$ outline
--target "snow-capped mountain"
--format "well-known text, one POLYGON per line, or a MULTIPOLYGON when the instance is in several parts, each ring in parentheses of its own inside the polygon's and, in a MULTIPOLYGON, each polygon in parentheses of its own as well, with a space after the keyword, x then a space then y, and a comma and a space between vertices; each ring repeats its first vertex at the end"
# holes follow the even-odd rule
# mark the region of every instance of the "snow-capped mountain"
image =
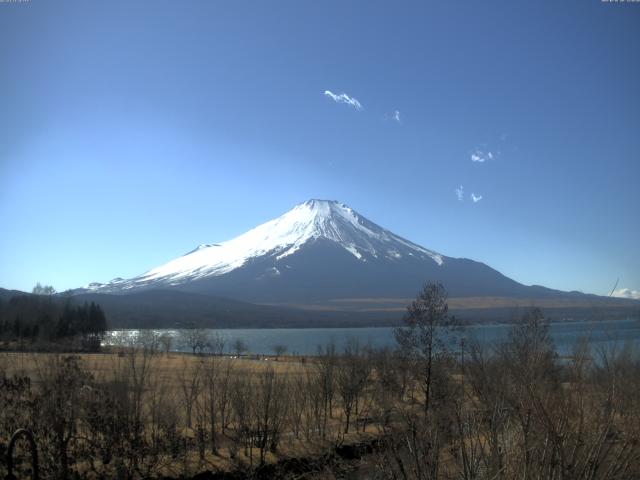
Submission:
POLYGON ((291 303, 326 299, 412 296, 426 280, 441 281, 455 296, 528 296, 537 288, 537 294, 549 295, 554 291, 537 287, 525 287, 483 264, 469 260, 448 257, 410 242, 375 224, 340 202, 323 200, 309 200, 296 206, 278 218, 269 221, 233 239, 221 243, 203 244, 182 256, 131 279, 117 278, 106 284, 91 283, 82 290, 100 293, 125 293, 154 288, 168 288, 227 296, 247 301, 291 303))
POLYGON ((287 268, 287 258, 305 246, 319 240, 325 240, 346 251, 359 261, 365 262, 379 258, 397 259, 407 256, 423 259, 429 259, 439 265, 443 264, 443 256, 405 240, 371 222, 344 204, 335 201, 309 200, 296 206, 280 217, 267 222, 231 240, 222 243, 202 244, 186 254, 130 280, 118 278, 107 284, 89 284, 86 289, 96 291, 119 291, 154 285, 174 286, 209 277, 224 275, 246 265, 253 260, 265 256, 273 259, 272 273, 278 274, 281 268, 287 268))

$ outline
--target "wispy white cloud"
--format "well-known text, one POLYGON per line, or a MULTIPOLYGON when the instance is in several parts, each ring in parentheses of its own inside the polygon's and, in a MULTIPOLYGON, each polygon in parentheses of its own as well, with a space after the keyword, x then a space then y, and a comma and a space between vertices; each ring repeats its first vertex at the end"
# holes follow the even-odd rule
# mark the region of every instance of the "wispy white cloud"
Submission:
POLYGON ((387 121, 391 121, 396 123, 400 125, 402 124, 401 116, 401 112, 398 110, 394 110, 393 112, 389 113, 385 112, 384 115, 384 120, 387 121))
POLYGON ((477 203, 483 199, 482 195, 476 195, 475 193, 471 193, 470 197, 474 203, 477 203))
POLYGON ((640 300, 640 291, 638 290, 634 290, 626 288, 620 288, 622 289, 615 290, 612 294, 613 297, 626 298, 631 299, 635 299, 640 300))
POLYGON ((352 106, 358 110, 362 110, 363 108, 360 102, 356 99, 344 93, 339 94, 335 94, 329 90, 325 90, 324 95, 330 98, 337 103, 343 103, 352 106))
POLYGON ((473 162, 476 162, 483 163, 488 160, 493 160, 494 156, 493 152, 489 151, 484 151, 477 149, 475 151, 471 152, 470 157, 473 162))
POLYGON ((460 202, 464 201, 464 188, 461 184, 459 187, 455 189, 455 192, 457 197, 460 202))

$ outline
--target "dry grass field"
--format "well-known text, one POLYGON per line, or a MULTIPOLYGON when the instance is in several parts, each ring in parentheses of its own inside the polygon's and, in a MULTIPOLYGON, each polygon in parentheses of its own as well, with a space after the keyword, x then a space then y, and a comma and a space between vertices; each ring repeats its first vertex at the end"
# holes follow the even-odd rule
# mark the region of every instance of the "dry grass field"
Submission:
MULTIPOLYGON (((129 346, 93 354, 61 354, 0 351, 0 454, 5 450, 10 433, 23 426, 36 435, 44 478, 124 478, 189 478, 203 472, 234 473, 239 478, 346 478, 383 478, 466 480, 492 478, 623 480, 640 477, 640 356, 630 347, 607 352, 592 352, 585 343, 568 358, 558 358, 540 311, 525 316, 504 342, 491 352, 470 344, 462 356, 436 348, 439 329, 406 330, 407 343, 400 338, 398 351, 374 350, 352 343, 340 352, 327 348, 314 357, 241 357, 163 353, 155 347, 129 346)), ((28 475, 25 451, 18 451, 20 474, 28 475)), ((0 478, 7 474, 0 462, 0 478)))
MULTIPOLYGON (((153 475, 176 477, 194 474, 201 471, 229 471, 256 466, 260 463, 272 464, 283 458, 315 458, 334 446, 359 442, 377 436, 379 427, 371 422, 344 433, 344 416, 337 398, 333 400, 323 426, 303 425, 301 409, 296 422, 288 411, 293 397, 301 399, 318 373, 318 359, 286 356, 219 356, 148 352, 131 348, 101 353, 60 354, 25 352, 0 352, 0 377, 28 377, 33 391, 41 391, 52 381, 57 381, 65 359, 74 358, 84 373, 88 374, 92 384, 108 388, 120 388, 123 382, 127 383, 128 397, 140 387, 140 418, 145 422, 141 428, 147 441, 153 442, 153 436, 162 422, 158 415, 171 417, 176 434, 184 445, 178 462, 173 456, 161 453, 154 458, 153 475), (261 390, 252 401, 241 415, 257 416, 263 400, 264 378, 273 382, 268 395, 282 404, 274 406, 277 411, 263 413, 277 417, 278 449, 263 445, 263 457, 257 458, 259 439, 238 439, 238 426, 224 408, 232 409, 234 386, 243 383, 244 394, 248 396, 254 390, 261 390), (209 447, 212 427, 217 438, 215 452, 209 447), (211 427, 211 414, 218 423, 229 422, 226 426, 211 427), (227 397, 213 399, 210 394, 227 397), (319 434, 320 427, 327 433, 319 434), (211 413, 219 407, 221 411, 211 413)), ((75 471, 92 478, 100 471, 114 473, 104 461, 86 461, 76 463, 75 471)), ((0 439, 5 440, 9 430, 0 432, 0 439)), ((140 469, 134 477, 143 476, 140 469)), ((255 431, 249 435, 260 436, 255 431)))
MULTIPOLYGON (((237 373, 260 372, 272 367, 278 374, 301 374, 308 369, 309 364, 313 362, 313 357, 304 359, 300 357, 282 356, 277 359, 273 356, 244 356, 240 357, 228 355, 216 356, 216 361, 222 369, 228 364, 232 364, 237 373)), ((0 352, 0 371, 4 371, 8 375, 25 375, 37 381, 40 372, 54 358, 61 354, 30 352, 0 352)), ((186 353, 169 352, 169 354, 157 353, 153 356, 153 367, 157 372, 161 380, 176 389, 178 380, 185 369, 190 370, 196 368, 211 357, 186 353)), ((129 353, 107 350, 100 353, 77 353, 72 355, 79 358, 88 371, 96 378, 101 379, 107 378, 130 362, 129 353)), ((143 354, 137 351, 136 355, 141 359, 143 354)))

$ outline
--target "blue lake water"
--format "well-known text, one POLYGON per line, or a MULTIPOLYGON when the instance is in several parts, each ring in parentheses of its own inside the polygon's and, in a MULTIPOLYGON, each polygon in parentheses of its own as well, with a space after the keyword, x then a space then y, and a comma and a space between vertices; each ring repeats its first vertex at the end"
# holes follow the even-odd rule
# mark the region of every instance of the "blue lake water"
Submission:
MULTIPOLYGON (((376 348, 385 347, 394 348, 396 344, 393 329, 385 327, 369 328, 249 329, 224 329, 208 330, 207 334, 212 338, 217 335, 225 341, 225 351, 231 352, 233 343, 238 339, 242 340, 247 347, 248 352, 254 354, 272 354, 274 345, 284 345, 287 349, 287 354, 310 355, 317 353, 319 347, 334 342, 340 351, 350 339, 357 339, 360 344, 368 344, 376 348)), ((551 323, 550 332, 559 354, 564 355, 571 354, 575 345, 583 339, 587 340, 593 349, 620 347, 630 343, 640 347, 640 320, 628 319, 624 320, 551 323)), ((156 330, 121 330, 109 332, 104 343, 111 344, 133 342, 145 335, 152 334, 159 335, 166 333, 173 337, 172 351, 191 351, 181 331, 170 329, 158 329, 156 330)), ((462 335, 469 339, 475 339, 481 344, 489 346, 494 345, 507 337, 512 325, 496 324, 494 325, 473 325, 467 327, 462 335)))

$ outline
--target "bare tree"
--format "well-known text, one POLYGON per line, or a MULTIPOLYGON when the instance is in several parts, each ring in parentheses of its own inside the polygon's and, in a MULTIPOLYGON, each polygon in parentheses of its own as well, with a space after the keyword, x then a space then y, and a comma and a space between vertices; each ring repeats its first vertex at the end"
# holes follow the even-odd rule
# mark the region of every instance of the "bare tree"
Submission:
MULTIPOLYGON (((215 408, 212 412, 212 406, 215 406, 215 389, 211 390, 215 385, 215 372, 210 372, 208 368, 213 365, 205 360, 216 359, 212 356, 207 357, 200 357, 197 362, 196 372, 193 377, 198 377, 198 381, 190 383, 195 387, 193 402, 195 413, 195 424, 196 444, 199 456, 200 464, 204 463, 207 445, 206 439, 207 425, 214 436, 215 443, 215 408)), ((213 454, 218 453, 214 447, 213 454)))
POLYGON ((284 420, 286 416, 286 397, 284 377, 277 375, 273 368, 269 367, 258 374, 253 387, 254 393, 251 404, 251 433, 258 448, 260 464, 264 464, 267 450, 276 452, 284 420))
POLYGON ((371 364, 369 360, 365 355, 357 341, 352 339, 348 342, 342 355, 336 365, 336 381, 337 391, 342 401, 342 406, 345 417, 345 424, 344 433, 348 433, 349 431, 351 417, 353 412, 358 413, 358 408, 359 400, 368 381, 371 373, 371 364))
POLYGON ((226 339, 217 332, 213 336, 209 336, 207 345, 209 350, 213 355, 222 356, 226 345, 226 339))
POLYGON ((401 403, 407 390, 408 376, 408 369, 404 367, 400 357, 386 347, 379 350, 371 352, 370 357, 371 364, 375 374, 373 375, 374 387, 372 395, 378 418, 383 428, 389 426, 393 412, 401 403))
POLYGON ((232 346, 233 350, 236 354, 238 356, 242 356, 248 349, 246 344, 242 339, 238 338, 233 342, 232 346))
POLYGON ((192 418, 193 408, 201 390, 201 365, 199 362, 194 364, 188 358, 184 358, 180 372, 179 385, 182 396, 182 400, 185 413, 185 423, 188 428, 192 428, 192 418))
POLYGON ((223 364, 216 379, 216 408, 220 418, 220 426, 221 432, 224 436, 229 421, 232 384, 232 380, 234 373, 234 359, 228 358, 223 364))
POLYGON ((124 397, 128 419, 128 440, 131 444, 127 467, 130 477, 135 473, 142 474, 140 466, 146 459, 140 453, 144 451, 145 439, 145 429, 148 423, 146 404, 149 386, 157 372, 155 342, 150 345, 144 343, 131 348, 125 358, 124 368, 119 372, 121 385, 124 397))
POLYGON ((70 476, 70 464, 72 460, 69 451, 71 444, 78 436, 77 425, 81 412, 81 404, 80 399, 83 387, 90 384, 92 380, 91 376, 81 368, 79 357, 69 356, 53 356, 45 361, 39 368, 39 382, 42 390, 36 400, 37 404, 36 411, 39 415, 38 422, 44 427, 41 435, 47 435, 47 444, 53 447, 48 453, 52 459, 51 463, 54 467, 53 476, 64 480, 70 476))
POLYGON ((252 453, 253 445, 253 441, 251 425, 251 403, 252 399, 251 382, 246 372, 237 372, 231 377, 230 392, 230 404, 233 416, 233 429, 231 437, 230 453, 233 459, 240 448, 244 448, 245 456, 249 458, 251 463, 253 460, 252 453))
POLYGON ((305 411, 309 406, 307 401, 309 394, 307 390, 306 376, 302 373, 290 375, 288 393, 290 398, 288 412, 288 422, 293 431, 293 438, 290 440, 299 440, 304 424, 303 420, 305 415, 305 411))
POLYGON ((428 411, 431 399, 433 379, 434 362, 439 358, 446 357, 448 353, 448 341, 451 335, 458 325, 454 318, 448 312, 447 295, 443 285, 434 283, 427 283, 419 293, 417 297, 407 308, 407 313, 403 320, 404 325, 395 329, 396 339, 404 355, 416 362, 416 373, 420 379, 424 398, 424 412, 428 411))
POLYGON ((209 336, 207 330, 202 328, 196 328, 194 325, 192 328, 188 328, 181 331, 181 336, 183 343, 187 345, 191 349, 193 354, 202 354, 207 349, 210 342, 209 336))
POLYGON ((326 435, 328 420, 327 397, 326 380, 323 376, 322 370, 316 369, 306 369, 298 388, 302 389, 300 394, 303 398, 302 415, 304 426, 305 437, 309 441, 317 435, 324 439, 326 435))
POLYGON ((220 403, 219 398, 221 392, 219 391, 220 379, 221 374, 223 374, 223 370, 220 364, 223 360, 218 355, 207 356, 203 363, 202 367, 204 386, 204 394, 202 395, 203 411, 209 427, 209 433, 210 449, 213 454, 218 454, 217 430, 218 407, 220 403))
POLYGON ((276 357, 276 361, 278 361, 279 357, 285 354, 288 349, 286 345, 281 344, 277 344, 272 347, 272 350, 276 357))
POLYGON ((329 419, 333 418, 333 402, 335 394, 335 374, 337 358, 336 347, 334 342, 330 342, 325 348, 318 347, 318 355, 317 360, 314 365, 317 373, 317 379, 322 406, 322 415, 321 413, 322 424, 320 430, 323 440, 327 432, 327 426, 329 419))
POLYGON ((154 354, 159 351, 160 343, 160 338, 154 331, 150 330, 141 330, 135 338, 134 344, 136 349, 141 348, 151 354, 154 354))
POLYGON ((173 337, 170 333, 164 332, 159 336, 158 340, 163 349, 165 353, 165 355, 168 355, 171 350, 171 349, 173 342, 173 337))

